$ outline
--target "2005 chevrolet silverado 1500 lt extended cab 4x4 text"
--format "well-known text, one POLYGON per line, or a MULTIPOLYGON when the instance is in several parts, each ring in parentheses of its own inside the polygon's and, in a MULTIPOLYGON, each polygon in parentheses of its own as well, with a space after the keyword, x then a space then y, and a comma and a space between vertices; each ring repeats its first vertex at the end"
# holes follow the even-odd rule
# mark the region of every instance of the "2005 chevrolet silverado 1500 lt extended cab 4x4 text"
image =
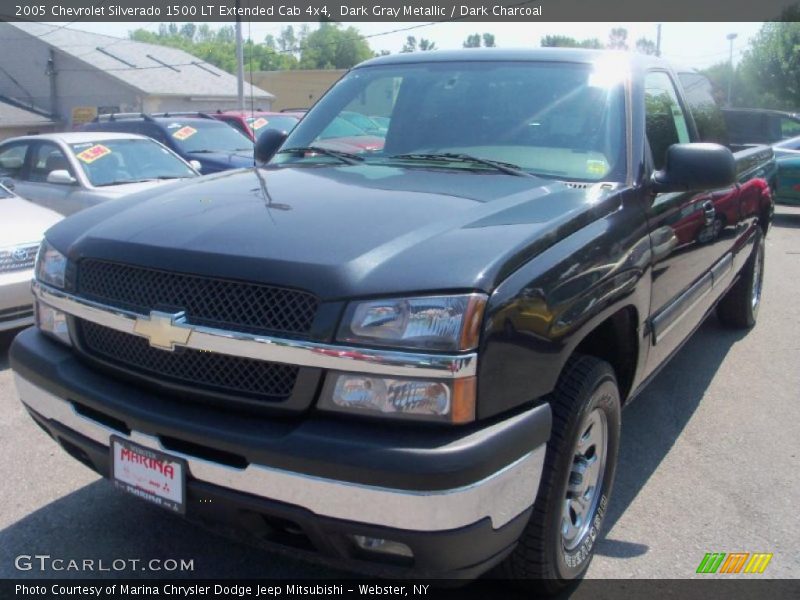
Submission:
POLYGON ((371 60, 349 71, 288 135, 267 131, 257 144, 260 167, 207 176, 163 193, 143 193, 79 213, 50 229, 39 253, 35 280, 38 326, 20 333, 10 351, 19 393, 32 418, 73 456, 125 489, 191 518, 234 528, 254 539, 364 571, 392 576, 474 577, 490 569, 551 592, 585 572, 607 510, 620 440, 620 412, 715 307, 723 323, 744 329, 755 324, 760 300, 765 236, 773 209, 768 185, 756 177, 773 158, 769 147, 738 151, 700 140, 692 110, 716 110, 710 96, 684 93, 678 75, 657 58, 579 50, 481 51, 399 54, 371 60), (326 146, 317 137, 344 110, 389 118, 383 150, 352 155, 326 146))

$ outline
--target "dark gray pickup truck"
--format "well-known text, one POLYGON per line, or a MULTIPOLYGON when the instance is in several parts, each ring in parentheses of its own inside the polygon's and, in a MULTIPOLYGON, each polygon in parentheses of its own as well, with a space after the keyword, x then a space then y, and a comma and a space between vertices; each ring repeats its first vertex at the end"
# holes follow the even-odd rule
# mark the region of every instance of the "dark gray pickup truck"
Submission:
POLYGON ((255 541, 384 576, 474 577, 489 570, 551 592, 585 573, 608 508, 620 441, 620 413, 715 307, 722 323, 743 329, 754 326, 760 302, 766 235, 772 212, 770 189, 759 175, 773 159, 770 148, 752 147, 740 152, 703 140, 692 111, 716 111, 709 96, 685 93, 678 77, 664 62, 650 57, 576 50, 406 53, 367 61, 344 76, 288 135, 264 133, 255 149, 262 166, 203 177, 177 188, 129 197, 76 214, 50 229, 39 252, 35 284, 37 326, 19 334, 10 351, 20 398, 34 420, 69 453, 122 489, 192 519, 233 529, 255 541), (388 125, 382 148, 350 155, 324 132, 343 110, 381 117, 388 125))

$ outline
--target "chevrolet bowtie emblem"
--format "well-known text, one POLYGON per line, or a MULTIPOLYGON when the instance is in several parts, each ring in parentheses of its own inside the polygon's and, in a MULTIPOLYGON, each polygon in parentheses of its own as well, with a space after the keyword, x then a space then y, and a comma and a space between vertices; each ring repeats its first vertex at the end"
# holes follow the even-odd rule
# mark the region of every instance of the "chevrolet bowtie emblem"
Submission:
POLYGON ((135 322, 134 333, 147 338, 151 346, 160 349, 174 351, 175 345, 186 345, 193 329, 185 323, 185 312, 170 313, 151 311, 149 317, 138 317, 135 322))

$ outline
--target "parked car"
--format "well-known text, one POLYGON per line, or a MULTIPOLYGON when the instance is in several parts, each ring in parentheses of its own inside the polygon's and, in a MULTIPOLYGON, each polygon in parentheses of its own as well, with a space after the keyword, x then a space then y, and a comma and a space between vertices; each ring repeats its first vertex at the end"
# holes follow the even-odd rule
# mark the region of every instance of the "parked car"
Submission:
POLYGON ((381 150, 384 144, 384 138, 373 134, 368 133, 342 117, 335 117, 318 137, 315 143, 322 147, 343 152, 354 153, 373 152, 381 150))
POLYGON ((216 119, 224 122, 232 126, 255 142, 258 135, 264 131, 274 129, 287 133, 291 131, 301 118, 291 113, 286 113, 262 111, 218 111, 211 115, 216 119))
MULTIPOLYGON (((261 168, 204 177, 190 184, 85 211, 51 228, 42 246, 34 290, 41 309, 54 316, 17 336, 9 352, 17 389, 32 418, 74 457, 145 501, 269 544, 383 576, 474 577, 491 569, 549 594, 585 574, 609 510, 620 440, 621 412, 714 309, 725 327, 749 329, 758 319, 772 202, 767 182, 755 176, 773 160, 769 146, 733 151, 703 140, 691 112, 707 100, 688 97, 670 64, 653 56, 573 49, 479 50, 391 55, 370 60, 348 71, 288 135, 267 130, 255 145, 261 168), (391 99, 391 126, 380 149, 352 154, 324 148, 346 111, 370 98, 391 99), (679 240, 673 225, 700 200, 704 218, 724 214, 733 221, 712 240, 679 240), (225 212, 214 209, 215 198, 226 198, 225 212)), ((664 529, 656 513, 642 531, 664 529)))
POLYGON ((380 137, 385 137, 388 128, 380 124, 374 119, 356 111, 345 111, 340 112, 340 117, 346 120, 356 126, 363 131, 368 134, 380 137))
POLYGON ((117 199, 132 193, 164 185, 173 181, 195 177, 199 174, 192 166, 167 148, 147 137, 131 134, 91 132, 68 132, 11 138, 0 144, 0 181, 26 199, 66 215, 95 205, 106 200, 117 199))
POLYGON ((151 137, 169 148, 186 161, 191 162, 203 175, 230 169, 253 167, 253 141, 237 130, 209 116, 191 112, 189 117, 182 113, 159 113, 151 115, 145 114, 131 113, 123 114, 103 115, 83 127, 83 131, 106 131, 135 133, 151 137))
POLYGON ((762 109, 725 108, 723 113, 727 127, 730 142, 734 144, 770 144, 800 135, 800 113, 762 109))
POLYGON ((27 326, 34 323, 33 300, 31 289, 35 257, 47 229, 63 218, 55 212, 31 203, 14 194, 4 186, 0 185, 0 254, 0 332, 27 326))
POLYGON ((800 205, 800 135, 772 145, 777 161, 778 170, 775 187, 775 202, 779 204, 800 205))

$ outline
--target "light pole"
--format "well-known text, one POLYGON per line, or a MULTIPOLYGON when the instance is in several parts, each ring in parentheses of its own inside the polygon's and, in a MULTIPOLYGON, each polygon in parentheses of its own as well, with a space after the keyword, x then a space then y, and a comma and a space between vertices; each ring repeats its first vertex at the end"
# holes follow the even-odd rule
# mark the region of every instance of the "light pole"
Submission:
POLYGON ((729 59, 730 75, 728 84, 727 103, 728 107, 730 107, 732 103, 732 87, 734 75, 733 60, 733 41, 737 38, 738 34, 736 33, 729 33, 726 37, 729 41, 729 59))

